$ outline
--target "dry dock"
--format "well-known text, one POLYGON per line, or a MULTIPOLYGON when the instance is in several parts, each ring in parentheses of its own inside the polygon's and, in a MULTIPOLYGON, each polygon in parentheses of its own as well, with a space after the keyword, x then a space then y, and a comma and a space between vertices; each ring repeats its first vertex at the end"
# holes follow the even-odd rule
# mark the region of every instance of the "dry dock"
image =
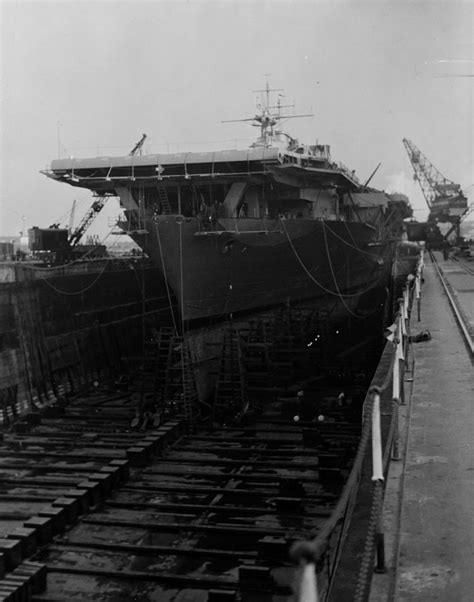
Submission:
POLYGON ((415 368, 413 379, 407 373, 407 386, 412 388, 411 400, 403 411, 405 424, 401 424, 402 445, 405 449, 400 462, 392 462, 387 483, 384 512, 387 551, 387 573, 373 576, 371 601, 392 600, 403 602, 448 601, 469 602, 474 599, 474 426, 474 372, 470 344, 458 322, 460 316, 470 338, 474 321, 474 277, 469 264, 451 260, 443 261, 440 253, 435 253, 436 264, 426 259, 420 321, 412 318, 412 331, 430 330, 432 340, 413 345, 415 368), (448 293, 459 311, 456 317, 450 304, 448 293))
MULTIPOLYGON (((316 572, 320 599, 332 601, 464 599, 471 590, 464 576, 468 564, 469 477, 465 446, 473 425, 468 402, 472 393, 471 352, 459 333, 458 320, 467 325, 465 302, 454 318, 434 265, 427 259, 419 322, 417 318, 416 297, 420 281, 421 259, 414 278, 404 276, 390 297, 396 300, 395 340, 372 336, 383 307, 358 325, 351 321, 323 334, 323 319, 311 326, 299 307, 285 330, 277 311, 274 329, 264 328, 267 338, 253 341, 254 328, 240 329, 245 342, 248 387, 258 367, 259 383, 248 414, 186 422, 186 399, 178 395, 164 402, 160 424, 135 423, 137 382, 95 377, 76 382, 52 403, 39 398, 27 415, 6 420, 0 448, 1 506, 2 513, 0 601, 124 600, 198 602, 253 602, 314 601, 303 596, 304 576, 316 572), (380 543, 379 517, 385 482, 387 486, 383 516, 387 572, 374 576, 375 530, 380 543), (380 423, 379 468, 372 468, 371 435, 376 414, 380 423), (429 328, 432 340, 409 344, 406 328, 413 334, 429 328), (465 536, 462 553, 456 555, 459 541, 454 535, 465 536), (406 361, 397 354, 404 347, 406 361), (319 337, 328 340, 319 348, 319 337), (404 379, 405 387, 394 393, 404 379)), ((163 331, 143 341, 143 365, 139 371, 145 388, 149 367, 159 361, 163 331)), ((233 364, 223 350, 224 366, 218 376, 216 391, 235 384, 233 364)), ((472 285, 462 281, 445 285, 454 301, 472 285)), ((185 346, 174 342, 168 348, 184 355, 185 346)), ((172 357, 169 369, 183 366, 172 357)))

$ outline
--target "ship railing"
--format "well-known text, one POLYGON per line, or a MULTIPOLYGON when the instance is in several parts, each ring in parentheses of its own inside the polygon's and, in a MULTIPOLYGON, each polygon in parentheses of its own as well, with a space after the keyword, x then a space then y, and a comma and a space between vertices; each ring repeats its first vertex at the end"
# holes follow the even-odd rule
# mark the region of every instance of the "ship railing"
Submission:
POLYGON ((214 170, 201 173, 166 174, 150 175, 138 175, 131 172, 129 175, 115 176, 110 174, 101 176, 94 176, 80 175, 76 172, 66 173, 57 173, 53 170, 44 170, 41 172, 50 177, 68 182, 81 183, 87 187, 88 183, 97 184, 115 182, 126 182, 130 181, 151 182, 169 181, 176 180, 180 181, 185 180, 189 181, 207 178, 244 178, 256 175, 268 175, 271 171, 266 164, 262 164, 262 169, 233 172, 219 172, 214 170))
POLYGON ((410 335, 410 318, 414 300, 417 299, 418 315, 420 320, 421 285, 423 270, 423 254, 417 262, 415 274, 408 278, 402 292, 394 322, 386 331, 387 342, 379 366, 386 367, 388 359, 388 368, 384 368, 385 376, 382 384, 378 386, 374 383, 379 379, 379 369, 375 374, 372 385, 367 392, 362 411, 362 429, 358 448, 351 471, 335 509, 319 534, 312 540, 294 542, 289 554, 298 566, 297 573, 295 599, 299 602, 318 602, 328 599, 335 588, 339 560, 342 556, 344 543, 349 530, 353 512, 364 477, 363 464, 371 442, 372 467, 371 474, 372 489, 370 511, 368 518, 364 550, 355 587, 354 601, 367 600, 373 571, 386 573, 384 532, 383 525, 385 482, 391 460, 400 460, 399 408, 406 405, 405 394, 405 377, 409 372, 413 381, 414 359, 408 362, 410 335), (384 416, 391 409, 389 431, 383 436, 381 426, 381 410, 384 416))

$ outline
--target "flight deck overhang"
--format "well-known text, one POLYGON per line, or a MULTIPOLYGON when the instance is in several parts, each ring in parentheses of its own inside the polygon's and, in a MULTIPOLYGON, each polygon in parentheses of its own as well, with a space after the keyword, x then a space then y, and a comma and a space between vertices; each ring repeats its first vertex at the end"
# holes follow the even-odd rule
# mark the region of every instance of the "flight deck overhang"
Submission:
POLYGON ((118 157, 74 158, 53 160, 49 170, 41 172, 53 179, 74 185, 96 190, 102 190, 137 181, 146 185, 155 185, 156 181, 173 181, 221 177, 232 178, 266 174, 269 166, 280 164, 281 158, 280 150, 276 148, 254 148, 254 149, 196 153, 185 153, 137 156, 133 155, 118 157))
POLYGON ((360 184, 354 174, 343 167, 336 164, 323 167, 304 166, 300 164, 283 164, 283 156, 279 148, 252 148, 244 150, 235 150, 212 152, 135 156, 57 159, 52 161, 50 169, 42 172, 55 180, 103 193, 108 192, 112 193, 117 187, 141 185, 147 187, 159 185, 174 185, 195 182, 252 180, 257 181, 270 178, 290 186, 319 186, 325 188, 339 188, 345 190, 356 190, 360 188, 360 184))

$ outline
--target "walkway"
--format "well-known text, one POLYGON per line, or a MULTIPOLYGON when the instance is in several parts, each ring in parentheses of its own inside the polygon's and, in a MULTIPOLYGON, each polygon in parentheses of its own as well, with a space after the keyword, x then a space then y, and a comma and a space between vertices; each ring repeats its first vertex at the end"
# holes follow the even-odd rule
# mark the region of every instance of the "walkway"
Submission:
MULTIPOLYGON (((474 373, 473 364, 434 268, 426 256, 425 277, 422 300, 421 321, 417 323, 415 307, 412 317, 411 329, 413 334, 426 329, 431 332, 432 340, 413 345, 416 360, 411 407, 401 412, 408 418, 402 438, 407 445, 404 462, 392 462, 388 479, 384 513, 387 545, 387 574, 374 576, 371 600, 397 602, 474 602, 474 373)), ((474 296, 474 276, 471 288, 474 296)))

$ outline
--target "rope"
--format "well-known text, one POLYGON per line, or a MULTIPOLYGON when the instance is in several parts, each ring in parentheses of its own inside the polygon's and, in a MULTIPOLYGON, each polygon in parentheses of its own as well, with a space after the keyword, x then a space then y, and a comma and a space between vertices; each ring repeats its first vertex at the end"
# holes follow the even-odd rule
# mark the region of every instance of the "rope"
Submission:
POLYGON ((354 243, 354 245, 352 245, 345 239, 332 230, 326 223, 326 226, 334 236, 343 242, 347 246, 357 251, 362 254, 370 256, 374 259, 378 259, 378 256, 374 254, 364 250, 356 246, 353 236, 345 221, 343 222, 349 235, 354 243))
POLYGON ((88 285, 82 289, 78 291, 68 291, 62 290, 55 286, 46 278, 41 278, 49 287, 59 293, 59 294, 71 296, 82 294, 94 286, 98 281, 101 277, 105 271, 107 267, 107 260, 106 260, 103 267, 95 279, 88 285))
POLYGON ((326 230, 326 226, 324 220, 322 223, 322 228, 325 245, 326 252, 330 268, 331 274, 333 278, 334 285, 343 304, 347 310, 349 314, 356 318, 359 317, 350 308, 345 301, 339 289, 334 271, 332 262, 327 241, 326 230))
MULTIPOLYGON (((338 286, 336 277, 334 272, 332 263, 329 251, 326 234, 326 229, 327 225, 323 220, 322 227, 325 244, 326 251, 331 272, 333 278, 334 284, 339 294, 341 301, 346 308, 349 314, 357 318, 363 318, 365 319, 374 314, 378 310, 378 306, 368 315, 359 315, 353 312, 344 300, 343 296, 338 286)), ((374 284, 371 288, 375 288, 374 284)))
POLYGON ((365 293, 374 288, 377 284, 372 284, 365 289, 361 290, 356 293, 350 294, 337 293, 328 289, 317 280, 314 277, 311 273, 306 267, 300 256, 299 256, 287 231, 283 220, 281 220, 282 227, 287 237, 287 239, 292 250, 301 267, 312 281, 320 288, 329 294, 334 296, 348 298, 352 298, 365 293))
POLYGON ((171 298, 167 276, 166 272, 166 268, 164 262, 160 236, 158 224, 155 219, 155 229, 157 237, 160 253, 162 268, 168 300, 169 305, 173 323, 174 330, 177 337, 178 333, 178 330, 173 308, 173 304, 171 298))
POLYGON ((383 481, 375 481, 374 487, 369 520, 361 566, 354 596, 354 602, 365 602, 367 599, 369 585, 372 577, 373 569, 373 561, 376 545, 376 535, 378 518, 382 508, 383 498, 383 481))
MULTIPOLYGON (((348 226, 346 221, 343 221, 344 225, 347 232, 351 239, 354 244, 354 247, 352 247, 363 255, 367 255, 373 258, 378 256, 363 250, 356 246, 356 243, 349 227, 348 226)), ((351 245, 332 230, 330 229, 331 233, 336 237, 340 238, 347 246, 351 247, 351 245)), ((364 256, 364 259, 366 263, 366 265, 372 265, 367 261, 364 256)))
MULTIPOLYGON (((88 285, 82 289, 78 291, 67 291, 60 289, 52 284, 46 277, 40 278, 42 280, 53 290, 54 290, 60 294, 71 296, 82 294, 87 291, 95 285, 104 273, 106 269, 109 262, 116 259, 111 257, 109 258, 104 258, 104 265, 100 272, 94 280, 88 285)), ((64 266, 54 266, 53 270, 57 267, 64 267, 83 260, 83 258, 90 254, 94 250, 91 250, 86 254, 82 256, 80 260, 76 260, 64 266)), ((111 229, 102 242, 106 240, 111 233, 111 229)), ((111 249, 117 243, 117 239, 110 247, 111 249)), ((49 270, 52 268, 38 268, 41 270, 49 270)))

